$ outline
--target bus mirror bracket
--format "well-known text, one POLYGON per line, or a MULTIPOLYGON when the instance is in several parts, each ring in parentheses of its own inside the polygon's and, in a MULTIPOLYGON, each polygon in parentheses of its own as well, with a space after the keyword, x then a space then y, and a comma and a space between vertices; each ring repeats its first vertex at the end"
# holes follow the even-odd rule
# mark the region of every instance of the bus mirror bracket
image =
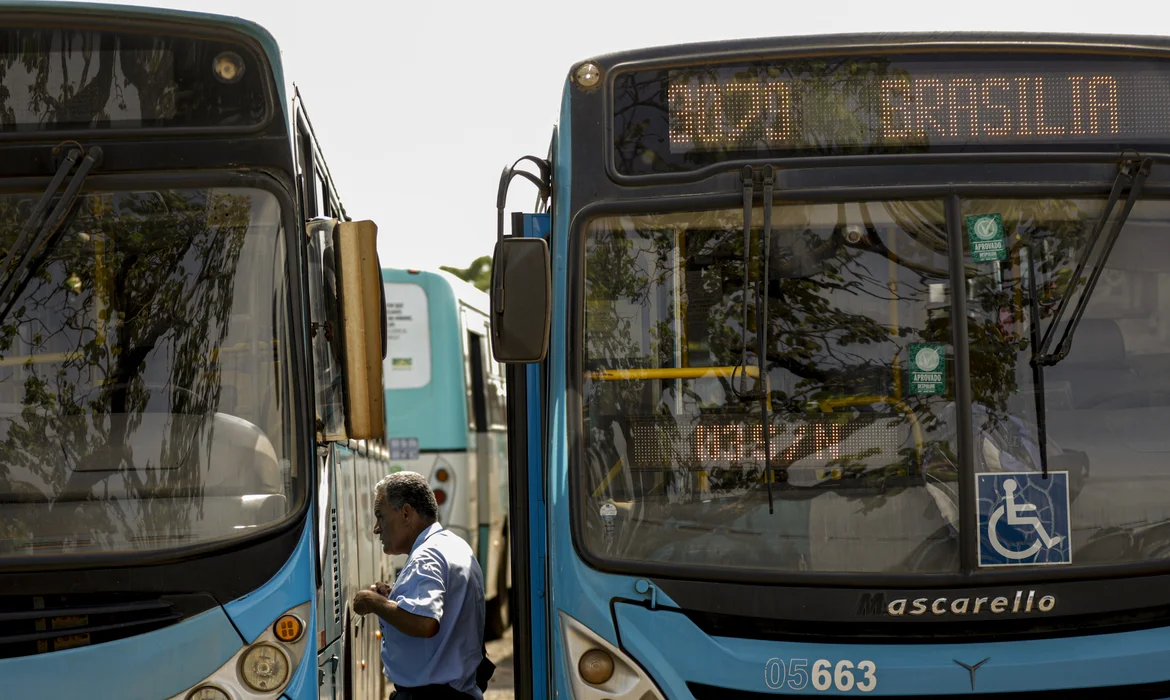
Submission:
POLYGON ((341 359, 345 384, 345 418, 347 437, 357 440, 379 440, 385 437, 384 401, 382 369, 384 325, 385 321, 380 263, 377 254, 377 225, 371 221, 339 221, 333 233, 340 315, 341 359))
POLYGON ((518 175, 535 185, 539 191, 539 200, 547 206, 551 191, 551 165, 548 161, 531 156, 524 156, 502 171, 497 194, 497 240, 493 254, 490 295, 491 299, 490 325, 492 354, 498 363, 533 363, 542 361, 547 353, 551 316, 551 269, 548 242, 536 234, 521 235, 534 215, 514 215, 513 235, 504 237, 504 212, 510 181, 518 175), (534 163, 539 171, 539 176, 516 168, 523 161, 534 163))

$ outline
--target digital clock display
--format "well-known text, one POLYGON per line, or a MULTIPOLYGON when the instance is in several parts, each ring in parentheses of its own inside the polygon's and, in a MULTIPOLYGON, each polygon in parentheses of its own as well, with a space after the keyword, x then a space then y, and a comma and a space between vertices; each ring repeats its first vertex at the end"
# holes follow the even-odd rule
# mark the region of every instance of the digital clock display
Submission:
POLYGON ((1170 142, 1170 64, 1152 59, 1117 59, 1106 57, 989 59, 983 57, 833 57, 636 71, 615 76, 613 126, 616 168, 627 175, 691 169, 722 160, 780 156, 914 152, 1066 146, 1117 147, 1170 142))

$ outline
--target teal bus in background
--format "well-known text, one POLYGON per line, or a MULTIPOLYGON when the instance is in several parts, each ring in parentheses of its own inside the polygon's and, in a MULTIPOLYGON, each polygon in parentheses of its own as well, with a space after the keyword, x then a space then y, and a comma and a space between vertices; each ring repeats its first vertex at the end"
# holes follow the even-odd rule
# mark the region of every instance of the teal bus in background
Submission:
MULTIPOLYGON (((383 269, 387 319, 387 350, 383 368, 386 403, 387 440, 392 470, 405 469, 426 475, 439 503, 441 523, 470 543, 483 569, 487 612, 484 636, 497 639, 509 625, 508 488, 505 379, 502 365, 492 358, 489 339, 488 295, 467 282, 443 271, 383 269)), ((394 563, 401 565, 406 558, 398 557, 394 563)))

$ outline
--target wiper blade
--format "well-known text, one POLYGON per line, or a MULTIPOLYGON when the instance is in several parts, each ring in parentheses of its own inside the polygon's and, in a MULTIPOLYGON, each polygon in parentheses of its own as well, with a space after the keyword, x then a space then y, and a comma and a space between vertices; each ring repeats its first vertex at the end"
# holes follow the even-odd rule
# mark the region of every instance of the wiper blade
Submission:
MULTIPOLYGON (((1139 197, 1152 167, 1153 160, 1149 158, 1122 160, 1103 214, 1096 224, 1086 247, 1086 255, 1077 265, 1067 291, 1061 298, 1054 316, 1039 346, 1033 351, 1032 364, 1039 366, 1051 366, 1064 359, 1071 349, 1071 340, 1122 228, 1132 209, 1139 197), (1095 259, 1093 270, 1088 277, 1084 291, 1079 295, 1077 304, 1054 352, 1047 353, 1069 300, 1074 292, 1107 221, 1126 186, 1129 186, 1129 192, 1122 209, 1112 226, 1099 255, 1095 259)), ((1039 323, 1038 317, 1033 323, 1039 323)))
POLYGON ((0 287, 0 304, 4 305, 0 313, 0 320, 7 317, 17 296, 13 292, 27 283, 36 270, 31 263, 44 246, 46 241, 60 228, 74 202, 81 187, 90 171, 102 158, 101 147, 93 147, 83 160, 51 213, 32 241, 25 245, 29 235, 34 229, 62 181, 82 154, 79 148, 71 149, 33 210, 13 245, 9 250, 2 267, 4 275, 3 283, 0 287))
POLYGON ((750 166, 745 167, 742 173, 743 203, 744 260, 743 267, 743 321, 741 329, 742 350, 739 368, 744 370, 739 389, 735 388, 734 372, 732 379, 732 390, 741 401, 759 400, 761 413, 760 419, 765 458, 764 473, 768 495, 769 513, 774 514, 774 508, 772 484, 774 477, 770 451, 770 392, 768 388, 766 361, 768 345, 768 302, 769 266, 774 182, 773 167, 767 164, 762 170, 763 216, 763 233, 761 237, 762 259, 762 279, 755 284, 754 303, 757 325, 757 373, 755 390, 747 391, 745 387, 747 358, 748 284, 751 256, 750 236, 752 207, 755 189, 754 173, 750 166))
MULTIPOLYGON (((1044 392, 1044 376, 1042 366, 1034 361, 1032 365, 1038 438, 1039 445, 1038 449, 1044 478, 1048 477, 1047 435, 1046 430, 1046 396, 1044 392)), ((1031 340, 1034 348, 1040 345, 1039 321, 1040 309, 1036 288, 1036 275, 1034 247, 1034 241, 1029 240, 1028 249, 1028 273, 1030 304, 1030 311, 1032 320, 1030 324, 1031 340)))
POLYGON ((70 150, 63 162, 55 174, 48 187, 34 207, 31 214, 22 227, 16 240, 10 248, 0 269, 12 276, 11 265, 16 254, 22 249, 29 234, 36 228, 48 204, 56 193, 65 177, 72 169, 74 165, 81 156, 81 151, 75 148, 70 150))
POLYGON ((741 174, 743 201, 743 230, 744 256, 742 272, 742 296, 743 314, 741 328, 741 356, 738 368, 744 368, 738 391, 735 387, 735 378, 733 373, 731 384, 732 390, 740 400, 745 402, 751 398, 746 388, 746 378, 748 319, 748 282, 750 267, 750 233, 752 213, 752 206, 755 187, 753 169, 746 165, 741 174))
POLYGON ((766 364, 769 321, 768 314, 770 242, 772 222, 773 192, 774 182, 772 165, 765 165, 762 172, 764 216, 761 245, 763 261, 762 281, 759 288, 762 288, 762 305, 758 294, 757 299, 758 316, 757 329, 759 343, 757 380, 761 385, 759 389, 761 412, 761 428, 765 458, 765 473, 769 503, 769 514, 773 514, 773 498, 772 491, 773 473, 770 450, 770 407, 771 399, 766 364))

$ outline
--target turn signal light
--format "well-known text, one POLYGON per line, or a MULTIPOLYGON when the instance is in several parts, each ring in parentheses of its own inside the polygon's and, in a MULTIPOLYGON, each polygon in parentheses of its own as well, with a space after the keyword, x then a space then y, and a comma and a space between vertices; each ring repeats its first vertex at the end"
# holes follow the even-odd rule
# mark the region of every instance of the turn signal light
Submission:
POLYGON ((304 631, 304 626, 301 620, 295 616, 290 614, 286 614, 278 619, 274 625, 273 632, 277 639, 286 643, 292 643, 299 639, 304 631))
POLYGON ((450 477, 449 473, 444 469, 441 468, 436 471, 435 476, 436 480, 444 483, 448 481, 450 477))

